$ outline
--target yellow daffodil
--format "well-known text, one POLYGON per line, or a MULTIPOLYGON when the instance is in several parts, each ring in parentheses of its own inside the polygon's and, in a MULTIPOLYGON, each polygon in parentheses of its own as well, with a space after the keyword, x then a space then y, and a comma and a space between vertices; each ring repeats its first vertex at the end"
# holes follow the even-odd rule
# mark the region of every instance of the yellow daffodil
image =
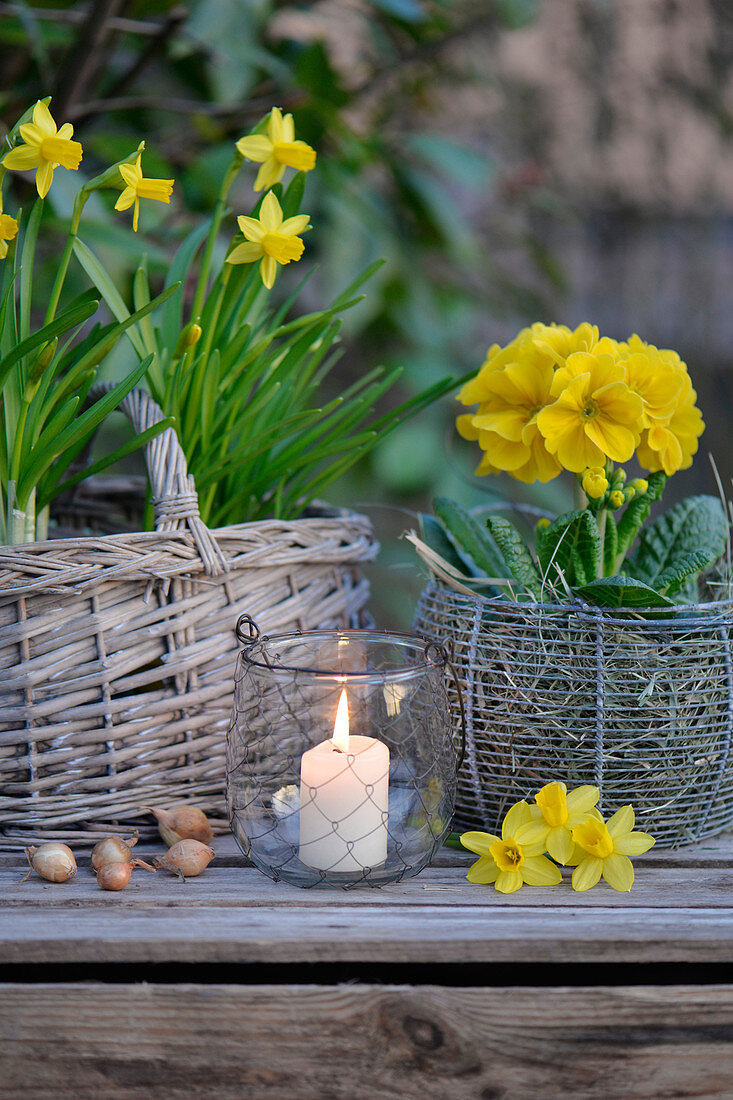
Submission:
POLYGON ((629 892, 634 880, 634 871, 629 857, 640 855, 649 850, 655 842, 653 837, 643 832, 634 832, 635 815, 631 806, 627 805, 618 810, 607 823, 592 817, 572 829, 572 837, 576 846, 569 862, 576 865, 571 879, 574 890, 585 891, 596 885, 602 875, 605 881, 617 891, 629 892))
POLYGON ((507 894, 515 892, 524 884, 541 886, 555 885, 561 881, 560 869, 544 856, 545 847, 542 841, 532 840, 527 831, 533 827, 531 809, 525 801, 520 801, 510 808, 504 819, 501 839, 495 835, 477 831, 464 833, 460 839, 464 847, 479 855, 479 859, 472 865, 467 874, 468 881, 483 884, 494 884, 497 891, 507 894))
POLYGON ((0 259, 4 259, 7 255, 8 249, 8 242, 12 241, 17 235, 18 231, 18 222, 9 215, 3 213, 3 208, 2 195, 0 192, 0 259))
POLYGON ((609 483, 605 473, 605 468, 600 466, 590 467, 583 473, 582 480, 582 487, 587 496, 593 500, 600 499, 604 494, 608 488, 609 483))
POLYGON ((547 450, 556 456, 565 469, 580 473, 588 467, 605 465, 606 457, 616 461, 626 461, 631 457, 639 440, 642 405, 641 398, 629 390, 624 381, 624 367, 610 355, 576 352, 569 356, 564 366, 555 373, 552 388, 557 400, 540 411, 537 418, 539 430, 545 438, 547 450))
POLYGON ((270 114, 266 134, 255 134, 243 137, 236 143, 236 147, 241 155, 247 159, 261 164, 254 186, 255 191, 266 190, 281 180, 287 167, 291 167, 299 171, 308 171, 314 168, 316 160, 316 153, 308 144, 300 140, 295 140, 293 118, 290 113, 283 116, 279 108, 273 108, 270 114))
POLYGON ((139 204, 141 198, 151 199, 169 204, 175 180, 149 179, 143 177, 141 166, 141 154, 134 164, 119 164, 119 171, 126 186, 115 204, 115 209, 121 211, 127 210, 134 205, 133 224, 134 231, 138 230, 139 204))
POLYGON ((254 262, 261 258, 260 271, 263 283, 269 289, 273 286, 277 272, 277 265, 299 260, 305 247, 299 235, 309 229, 309 215, 302 214, 283 220, 283 212, 275 195, 270 191, 262 202, 259 219, 241 216, 237 219, 239 227, 246 240, 234 248, 227 258, 227 262, 234 264, 254 262))
POLYGON ((47 105, 39 100, 33 109, 32 122, 20 125, 19 131, 23 144, 11 149, 1 161, 5 168, 20 171, 36 169, 36 185, 39 196, 44 199, 52 183, 54 170, 60 166, 70 170, 78 170, 83 152, 81 144, 72 140, 73 126, 67 122, 58 129, 47 105))
POLYGON ((574 850, 572 830, 591 816, 601 818, 595 807, 600 795, 599 789, 591 785, 583 785, 568 793, 566 785, 561 782, 552 782, 544 786, 535 796, 536 807, 529 807, 533 821, 522 833, 524 842, 540 843, 553 859, 564 865, 570 860, 574 850))

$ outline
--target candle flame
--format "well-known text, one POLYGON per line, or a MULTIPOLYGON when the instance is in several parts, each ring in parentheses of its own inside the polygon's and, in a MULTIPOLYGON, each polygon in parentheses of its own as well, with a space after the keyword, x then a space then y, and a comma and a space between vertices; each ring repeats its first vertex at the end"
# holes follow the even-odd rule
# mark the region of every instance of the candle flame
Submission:
POLYGON ((339 751, 346 753, 349 751, 349 713, 346 689, 344 688, 341 693, 338 704, 332 740, 335 748, 339 751))

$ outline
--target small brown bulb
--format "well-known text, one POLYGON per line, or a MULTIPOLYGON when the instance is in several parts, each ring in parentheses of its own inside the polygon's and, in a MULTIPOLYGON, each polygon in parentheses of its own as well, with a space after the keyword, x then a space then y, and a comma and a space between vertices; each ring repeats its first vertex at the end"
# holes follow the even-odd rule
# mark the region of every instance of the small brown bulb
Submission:
POLYGON ((168 810, 146 807, 156 818, 160 835, 169 848, 184 839, 193 839, 205 844, 210 844, 213 839, 213 830, 205 814, 198 808, 191 806, 181 806, 168 810))
MULTIPOLYGON (((30 846, 25 849, 25 854, 31 869, 48 881, 58 883, 65 882, 74 877, 77 872, 77 865, 71 849, 66 844, 55 842, 47 842, 38 847, 30 846)), ((30 869, 23 882, 31 875, 30 869)))
POLYGON ((184 878, 198 876, 209 865, 215 854, 212 848, 193 839, 185 839, 174 844, 169 850, 166 856, 154 858, 154 863, 157 868, 163 869, 184 878))
POLYGON ((135 858, 129 861, 113 861, 104 863, 97 869, 97 882, 103 890, 118 891, 124 889, 130 880, 133 867, 143 867, 149 871, 155 873, 156 869, 140 859, 135 858))
POLYGON ((97 882, 102 889, 112 891, 118 891, 123 889, 129 882, 132 870, 132 866, 129 862, 119 861, 103 863, 97 870, 97 882))
POLYGON ((109 836, 99 841, 95 846, 91 855, 91 867, 96 871, 105 863, 119 862, 129 862, 132 857, 131 848, 137 843, 139 835, 137 831, 127 840, 117 836, 109 836))

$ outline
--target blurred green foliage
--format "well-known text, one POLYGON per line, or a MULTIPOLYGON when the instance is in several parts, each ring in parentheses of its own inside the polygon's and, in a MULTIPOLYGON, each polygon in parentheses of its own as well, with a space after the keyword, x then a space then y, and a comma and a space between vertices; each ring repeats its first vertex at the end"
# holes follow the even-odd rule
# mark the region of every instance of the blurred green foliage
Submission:
MULTIPOLYGON (((388 260, 372 281, 365 302, 348 315, 346 352, 333 383, 342 389, 380 363, 405 368, 396 402, 450 374, 458 375, 480 365, 491 330, 490 318, 508 314, 531 318, 545 313, 545 292, 562 278, 532 229, 533 219, 554 215, 552 197, 531 169, 509 178, 494 150, 445 124, 443 108, 454 92, 476 81, 462 46, 525 26, 537 12, 537 0, 327 0, 307 5, 269 0, 192 0, 184 6, 162 1, 95 0, 87 5, 26 1, 0 4, 0 121, 9 126, 34 98, 51 93, 56 118, 73 122, 86 151, 82 169, 90 175, 146 138, 146 174, 177 179, 172 211, 146 209, 144 219, 149 271, 162 283, 172 250, 212 206, 234 142, 275 103, 294 113, 298 135, 319 150, 319 171, 309 178, 304 205, 316 229, 307 242, 319 267, 299 301, 299 309, 314 309, 331 300, 366 266, 383 257, 388 260)), ((416 501, 436 491, 466 496, 455 480, 467 477, 474 457, 462 447, 460 459, 444 456, 454 408, 448 399, 391 436, 339 495, 348 499, 416 501)), ((85 216, 85 234, 117 279, 130 278, 139 261, 128 234, 94 214, 92 203, 85 216)), ((49 197, 61 217, 70 201, 60 181, 49 197)), ((21 202, 31 184, 15 181, 21 202)), ((237 190, 231 192, 232 209, 239 213, 237 190)), ((283 277, 283 297, 292 285, 283 277)))

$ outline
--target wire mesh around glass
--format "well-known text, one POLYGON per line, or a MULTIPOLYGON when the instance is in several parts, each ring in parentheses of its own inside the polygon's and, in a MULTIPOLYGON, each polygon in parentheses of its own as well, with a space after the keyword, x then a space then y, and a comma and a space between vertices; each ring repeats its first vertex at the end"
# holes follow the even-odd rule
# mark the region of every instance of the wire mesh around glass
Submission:
POLYGON ((444 648, 411 635, 364 630, 320 631, 262 636, 252 620, 243 615, 236 628, 243 646, 236 665, 234 707, 227 745, 227 798, 232 831, 242 851, 269 877, 302 886, 381 886, 418 873, 429 861, 449 830, 454 808, 458 754, 453 742, 446 670, 451 664, 444 648))

